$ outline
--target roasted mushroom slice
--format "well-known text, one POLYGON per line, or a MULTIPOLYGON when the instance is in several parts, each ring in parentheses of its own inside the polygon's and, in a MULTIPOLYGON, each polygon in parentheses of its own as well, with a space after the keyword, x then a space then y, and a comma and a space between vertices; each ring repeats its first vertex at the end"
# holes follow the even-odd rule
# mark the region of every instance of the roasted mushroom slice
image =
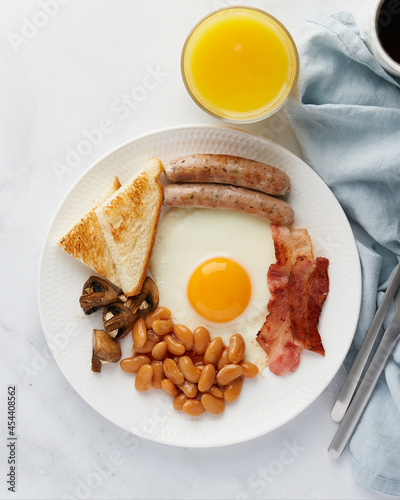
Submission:
POLYGON ((103 318, 104 328, 110 337, 116 340, 122 340, 132 329, 134 324, 139 316, 139 311, 134 313, 130 309, 126 307, 122 301, 118 301, 111 304, 106 305, 103 310, 103 318))
POLYGON ((91 368, 93 372, 101 372, 102 364, 111 363, 116 363, 121 359, 122 355, 119 343, 111 338, 106 332, 102 330, 94 329, 93 332, 92 363, 91 368))
POLYGON ((83 287, 82 294, 80 298, 80 304, 85 314, 89 315, 106 305, 116 301, 122 292, 117 287, 107 280, 96 276, 91 276, 85 283, 83 287))
POLYGON ((144 281, 141 292, 137 296, 130 297, 126 300, 125 305, 127 307, 133 312, 145 310, 149 311, 149 312, 154 310, 158 307, 159 297, 158 290, 157 286, 150 276, 147 276, 144 281))

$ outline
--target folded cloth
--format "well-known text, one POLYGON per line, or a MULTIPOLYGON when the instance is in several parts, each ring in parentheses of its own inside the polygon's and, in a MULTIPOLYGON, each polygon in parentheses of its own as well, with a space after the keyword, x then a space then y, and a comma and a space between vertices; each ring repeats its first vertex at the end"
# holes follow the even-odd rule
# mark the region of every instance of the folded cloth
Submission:
MULTIPOLYGON (((352 347, 345 361, 345 368, 349 368, 359 348, 400 256, 400 88, 398 82, 381 68, 360 36, 351 13, 344 12, 331 16, 314 10, 308 20, 306 33, 300 51, 301 69, 297 97, 293 97, 288 104, 289 119, 300 144, 305 161, 325 180, 339 201, 353 227, 359 249, 363 278, 363 294, 360 318, 352 347)), ((400 497, 400 343, 398 343, 350 442, 353 472, 359 481, 372 489, 400 497)), ((353 286, 350 282, 342 286, 353 286)))

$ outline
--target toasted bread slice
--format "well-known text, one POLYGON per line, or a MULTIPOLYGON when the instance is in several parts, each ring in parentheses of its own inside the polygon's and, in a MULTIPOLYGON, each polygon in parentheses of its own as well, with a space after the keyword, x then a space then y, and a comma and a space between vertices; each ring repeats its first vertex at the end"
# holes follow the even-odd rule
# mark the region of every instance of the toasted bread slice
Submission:
POLYGON ((151 254, 153 247, 163 199, 163 188, 158 178, 163 170, 163 163, 158 159, 152 158, 141 172, 137 173, 109 199, 95 210, 99 222, 116 268, 121 288, 126 296, 132 296, 139 293, 146 275, 151 254))
POLYGON ((95 212, 95 208, 103 203, 122 186, 116 176, 112 182, 96 202, 94 207, 64 236, 59 240, 58 245, 75 258, 120 288, 118 275, 110 252, 107 245, 95 212))

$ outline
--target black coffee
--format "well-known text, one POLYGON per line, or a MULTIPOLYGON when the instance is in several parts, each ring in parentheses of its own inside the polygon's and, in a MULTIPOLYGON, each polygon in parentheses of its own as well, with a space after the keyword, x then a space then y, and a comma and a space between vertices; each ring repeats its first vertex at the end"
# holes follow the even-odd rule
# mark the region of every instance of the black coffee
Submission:
POLYGON ((389 56, 395 61, 400 64, 400 0, 385 0, 378 12, 377 21, 378 37, 382 46, 389 56))

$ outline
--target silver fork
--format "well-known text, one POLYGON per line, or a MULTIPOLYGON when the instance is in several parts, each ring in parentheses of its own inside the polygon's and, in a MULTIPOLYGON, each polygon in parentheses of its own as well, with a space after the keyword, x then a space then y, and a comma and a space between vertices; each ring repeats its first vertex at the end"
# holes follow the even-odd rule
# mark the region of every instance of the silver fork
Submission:
POLYGON ((331 418, 337 422, 341 421, 349 405, 364 371, 380 331, 381 327, 400 282, 400 264, 398 264, 393 274, 386 291, 376 312, 373 319, 347 377, 338 397, 331 411, 331 418))
POLYGON ((351 402, 331 443, 328 449, 328 453, 334 458, 338 458, 342 453, 351 437, 358 422, 373 392, 379 377, 383 370, 400 336, 400 288, 399 286, 394 297, 395 311, 389 324, 381 339, 379 345, 351 402))

